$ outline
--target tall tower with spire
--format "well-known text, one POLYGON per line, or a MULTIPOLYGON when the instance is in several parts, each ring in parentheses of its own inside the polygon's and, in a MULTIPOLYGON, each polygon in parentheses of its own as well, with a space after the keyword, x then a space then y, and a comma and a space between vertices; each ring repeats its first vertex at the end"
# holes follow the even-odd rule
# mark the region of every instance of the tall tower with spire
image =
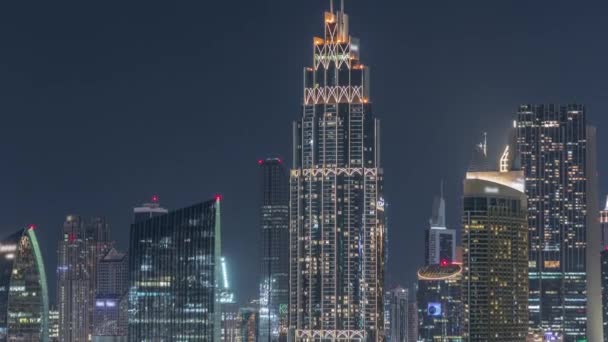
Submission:
POLYGON ((452 229, 447 229, 446 220, 445 203, 442 182, 441 187, 441 195, 435 198, 432 215, 429 221, 429 226, 426 232, 425 237, 426 246, 425 251, 425 257, 426 265, 450 264, 456 260, 456 231, 452 229))
POLYGON ((385 230, 383 183, 380 155, 380 123, 372 114, 369 83, 369 70, 359 59, 359 40, 349 35, 349 22, 342 3, 338 11, 333 11, 333 3, 324 17, 324 37, 313 38, 313 64, 304 70, 302 117, 293 126, 293 165, 290 175, 290 294, 289 321, 290 333, 294 341, 383 341, 384 234, 385 230))

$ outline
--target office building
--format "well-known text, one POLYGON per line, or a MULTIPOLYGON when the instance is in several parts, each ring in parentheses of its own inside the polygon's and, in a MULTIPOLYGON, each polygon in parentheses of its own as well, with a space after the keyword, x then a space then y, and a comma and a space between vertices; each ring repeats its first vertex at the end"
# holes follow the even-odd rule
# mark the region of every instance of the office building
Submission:
POLYGON ((230 289, 230 275, 228 269, 228 263, 225 257, 221 257, 221 276, 219 280, 218 292, 220 309, 221 311, 221 341, 230 342, 235 342, 240 341, 240 322, 239 309, 234 292, 230 289))
POLYGON ((43 260, 35 231, 35 226, 31 225, 27 228, 18 231, 0 240, 0 290, 0 341, 49 341, 49 308, 47 283, 43 260))
POLYGON ((112 248, 103 256, 99 259, 97 269, 97 282, 95 302, 93 317, 93 342, 122 342, 127 340, 128 324, 128 267, 129 267, 127 254, 116 249, 112 248))
POLYGON ((448 229, 446 223, 446 215, 445 202, 443 194, 443 186, 442 184, 441 196, 434 199, 433 214, 429 222, 429 226, 425 233, 425 245, 426 243, 425 255, 426 265, 438 265, 442 263, 451 263, 455 261, 456 257, 456 231, 452 229, 448 229))
POLYGON ((596 192, 595 141, 595 129, 587 126, 585 107, 581 105, 523 105, 519 107, 515 124, 517 135, 517 150, 525 174, 526 192, 528 199, 530 303, 530 329, 562 338, 566 341, 576 341, 585 339, 601 341, 601 304, 597 301, 587 301, 587 297, 600 298, 600 269, 601 233, 597 225, 598 201, 596 192), (587 248, 587 241, 596 241, 598 247, 587 248))
POLYGON ((76 215, 69 215, 64 222, 62 236, 58 244, 57 291, 57 301, 60 323, 60 342, 80 342, 89 341, 93 332, 93 315, 96 289, 97 261, 112 245, 109 239, 109 227, 104 218, 97 218, 85 219, 76 215))
POLYGON ((441 263, 443 264, 428 265, 421 268, 417 273, 418 281, 417 301, 418 313, 418 341, 430 342, 439 341, 450 342, 463 341, 463 312, 461 286, 462 276, 462 266, 458 264, 448 263, 441 263))
POLYGON ((385 337, 387 342, 408 342, 409 302, 409 295, 408 290, 398 287, 390 291, 387 291, 385 295, 385 308, 386 312, 385 317, 385 337))
POLYGON ((289 294, 289 181, 288 172, 281 159, 277 158, 269 158, 258 162, 260 169, 261 197, 260 195, 261 249, 260 306, 259 313, 260 319, 259 326, 260 341, 266 342, 273 341, 287 341, 289 294))
MULTIPOLYGON (((524 175, 522 171, 511 171, 508 167, 495 171, 481 171, 467 172, 464 184, 464 196, 462 224, 463 228, 463 271, 462 292, 464 323, 463 338, 467 341, 525 341, 528 329, 528 245, 527 204, 524 185, 524 175)), ((509 157, 509 146, 503 155, 509 157)))
POLYGON ((221 341, 221 318, 217 286, 221 275, 220 218, 221 197, 217 195, 215 199, 144 220, 131 224, 129 258, 129 342, 158 341, 192 341, 196 340, 221 341))
POLYGON ((380 157, 380 122, 373 116, 369 88, 369 70, 359 59, 360 46, 358 39, 349 36, 349 18, 341 7, 337 12, 332 8, 325 15, 324 26, 325 36, 312 39, 313 65, 304 70, 302 118, 293 126, 294 161, 290 176, 290 332, 293 341, 326 340, 383 341, 385 232, 383 185, 383 174, 380 157))

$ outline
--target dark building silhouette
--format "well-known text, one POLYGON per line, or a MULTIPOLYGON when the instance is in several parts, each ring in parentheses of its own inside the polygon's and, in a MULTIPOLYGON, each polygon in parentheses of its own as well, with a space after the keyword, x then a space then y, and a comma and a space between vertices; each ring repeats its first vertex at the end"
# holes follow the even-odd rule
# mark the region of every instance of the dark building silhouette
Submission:
POLYGON ((260 167, 261 195, 260 211, 261 261, 259 324, 259 341, 286 341, 288 325, 289 287, 289 183, 288 172, 281 159, 275 158, 258 161, 260 167))

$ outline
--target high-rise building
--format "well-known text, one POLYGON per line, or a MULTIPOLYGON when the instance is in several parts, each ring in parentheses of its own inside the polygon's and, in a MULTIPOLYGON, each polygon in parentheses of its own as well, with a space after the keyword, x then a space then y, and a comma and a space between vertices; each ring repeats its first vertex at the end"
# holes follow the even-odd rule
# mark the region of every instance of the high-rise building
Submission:
POLYGON ((409 295, 408 290, 398 287, 385 293, 385 308, 386 312, 385 319, 385 337, 387 342, 408 342, 408 326, 409 320, 408 316, 409 312, 409 295))
POLYGON ((601 274, 602 282, 601 280, 602 286, 602 307, 603 329, 604 341, 608 341, 608 279, 608 248, 605 248, 605 250, 601 252, 601 274))
POLYGON ((433 214, 429 222, 429 227, 425 234, 425 241, 426 245, 425 254, 426 265, 438 265, 442 263, 446 263, 450 264, 456 260, 456 231, 452 229, 448 229, 446 223, 446 215, 445 202, 443 194, 443 186, 442 184, 441 196, 434 199, 433 214))
POLYGON ((243 342, 258 342, 259 336, 259 314, 258 309, 251 307, 247 307, 239 309, 240 319, 241 332, 240 341, 243 342))
POLYGON ((598 209, 595 187, 591 184, 596 183, 595 166, 595 129, 587 126, 584 106, 575 104, 569 105, 550 105, 523 105, 519 107, 515 124, 517 135, 517 150, 525 175, 528 204, 530 297, 530 328, 552 335, 562 336, 567 341, 575 341, 587 338, 592 341, 601 341, 601 304, 597 301, 587 301, 587 297, 591 298, 600 297, 600 239, 599 228, 595 229, 598 209), (587 248, 588 241, 596 241, 597 247, 587 248))
POLYGON ((417 293, 418 319, 418 337, 417 341, 432 342, 437 341, 454 342, 463 340, 463 312, 461 292, 462 270, 462 266, 446 262, 441 264, 428 265, 421 268, 418 272, 418 289, 417 293))
POLYGON ((221 341, 221 317, 217 287, 221 273, 220 218, 220 195, 215 199, 131 224, 129 258, 129 342, 158 341, 191 341, 196 340, 221 341))
POLYGON ((336 11, 332 8, 325 14, 323 38, 313 38, 313 65, 304 70, 302 118, 293 127, 294 162, 290 177, 290 332, 294 341, 316 340, 383 341, 384 247, 385 222, 384 218, 383 177, 380 158, 380 122, 373 116, 369 89, 369 69, 359 60, 360 42, 349 35, 349 18, 342 7, 336 11))
POLYGON ((605 207, 601 212, 600 210, 600 220, 602 236, 602 245, 604 250, 608 245, 608 199, 607 199, 605 207))
POLYGON ((82 342, 89 341, 93 332, 93 314, 96 289, 97 261, 112 245, 109 239, 109 228, 104 218, 85 219, 75 215, 68 215, 63 226, 63 233, 58 245, 57 292, 57 302, 60 319, 60 341, 65 342, 82 342))
POLYGON ((408 308, 408 342, 418 342, 419 331, 418 308, 416 301, 414 300, 409 303, 408 308))
POLYGON ((39 341, 48 342, 49 315, 48 293, 46 275, 43 260, 33 224, 25 229, 21 229, 0 241, 0 290, 0 341, 39 341))
POLYGON ((260 342, 287 341, 289 294, 289 179, 287 170, 281 159, 275 158, 258 161, 261 171, 260 221, 261 225, 261 261, 259 325, 260 342))
POLYGON ((59 342, 59 311, 52 307, 49 311, 49 324, 48 322, 49 330, 49 341, 52 342, 59 342))
POLYGON ((528 257, 527 203, 524 191, 524 175, 522 171, 513 171, 501 168, 501 171, 483 171, 467 172, 464 183, 463 224, 463 267, 462 296, 464 311, 464 339, 468 341, 525 341, 528 330, 528 257))
POLYGON ((127 254, 112 248, 103 256, 99 259, 97 269, 97 282, 95 302, 93 317, 93 342, 119 342, 127 340, 128 324, 128 267, 129 267, 127 254))

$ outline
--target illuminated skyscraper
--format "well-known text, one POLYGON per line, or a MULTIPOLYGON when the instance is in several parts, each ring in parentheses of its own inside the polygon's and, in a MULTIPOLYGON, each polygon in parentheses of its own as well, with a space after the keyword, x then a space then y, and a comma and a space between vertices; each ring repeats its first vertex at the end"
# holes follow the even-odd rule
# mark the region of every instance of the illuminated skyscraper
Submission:
POLYGON ((519 107, 515 124, 517 132, 517 149, 526 178, 526 192, 528 199, 530 300, 530 324, 532 329, 564 336, 565 341, 575 341, 586 338, 592 341, 601 341, 601 309, 599 301, 587 301, 587 297, 600 298, 600 262, 601 238, 597 221, 598 206, 595 191, 595 129, 587 126, 584 105, 544 105, 523 105, 519 107), (588 246, 588 241, 594 241, 595 245, 588 246))
POLYGON ((425 234, 425 240, 426 244, 425 255, 426 265, 438 265, 444 262, 451 263, 455 261, 456 243, 456 231, 452 229, 447 229, 446 223, 445 204, 443 193, 443 187, 442 185, 441 196, 434 199, 433 214, 429 222, 429 227, 425 234))
POLYGON ((324 19, 324 38, 313 38, 313 65, 304 70, 302 118, 293 127, 294 162, 290 180, 290 331, 295 341, 331 341, 338 340, 361 341, 383 341, 384 247, 385 222, 384 218, 383 179, 380 157, 380 122, 374 118, 369 93, 369 69, 359 61, 360 42, 349 35, 349 20, 342 7, 336 12, 332 7, 324 19))
POLYGON ((247 307, 239 309, 240 321, 240 329, 241 333, 240 338, 240 342, 258 342, 259 338, 259 313, 257 309, 252 307, 247 307))
POLYGON ((59 342, 59 311, 53 308, 49 310, 49 341, 52 342, 59 342))
POLYGON ((261 176, 260 217, 261 227, 260 231, 262 243, 261 254, 261 262, 259 324, 259 337, 261 342, 278 341, 287 341, 289 294, 289 183, 288 172, 281 159, 274 158, 258 161, 261 176))
POLYGON ((219 298, 219 304, 221 308, 221 341, 226 342, 235 342, 240 341, 240 327, 239 308, 237 304, 236 297, 230 286, 228 264, 225 257, 221 257, 221 276, 219 280, 218 292, 219 298))
POLYGON ((0 341, 37 341, 48 342, 49 316, 48 293, 45 269, 39 245, 36 237, 34 225, 20 230, 0 241, 0 293, 0 341))
POLYGON ((133 223, 131 227, 130 236, 129 263, 129 341, 133 342, 156 341, 221 341, 221 319, 218 287, 221 275, 220 220, 220 195, 216 199, 133 223))
POLYGON ((483 171, 467 172, 464 184, 464 197, 462 222, 463 228, 463 267, 462 296, 464 311, 464 328, 463 335, 465 341, 525 341, 528 330, 528 257, 527 203, 524 191, 524 175, 522 171, 510 171, 508 167, 499 171, 483 171))
POLYGON ((418 289, 417 293, 418 315, 419 328, 417 341, 434 342, 434 341, 451 342, 462 341, 463 323, 463 312, 461 291, 462 271, 461 265, 444 262, 445 263, 424 266, 418 272, 418 289))
POLYGON ((82 342, 89 341, 93 332, 93 316, 96 288, 97 260, 108 251, 111 246, 109 238, 109 229, 105 219, 101 218, 84 219, 74 215, 68 215, 63 226, 63 234, 58 246, 57 291, 57 302, 60 320, 60 341, 65 342, 82 342))
POLYGON ((603 325, 604 341, 607 341, 606 336, 608 336, 608 248, 601 252, 601 273, 602 281, 601 279, 602 289, 602 311, 603 325))

